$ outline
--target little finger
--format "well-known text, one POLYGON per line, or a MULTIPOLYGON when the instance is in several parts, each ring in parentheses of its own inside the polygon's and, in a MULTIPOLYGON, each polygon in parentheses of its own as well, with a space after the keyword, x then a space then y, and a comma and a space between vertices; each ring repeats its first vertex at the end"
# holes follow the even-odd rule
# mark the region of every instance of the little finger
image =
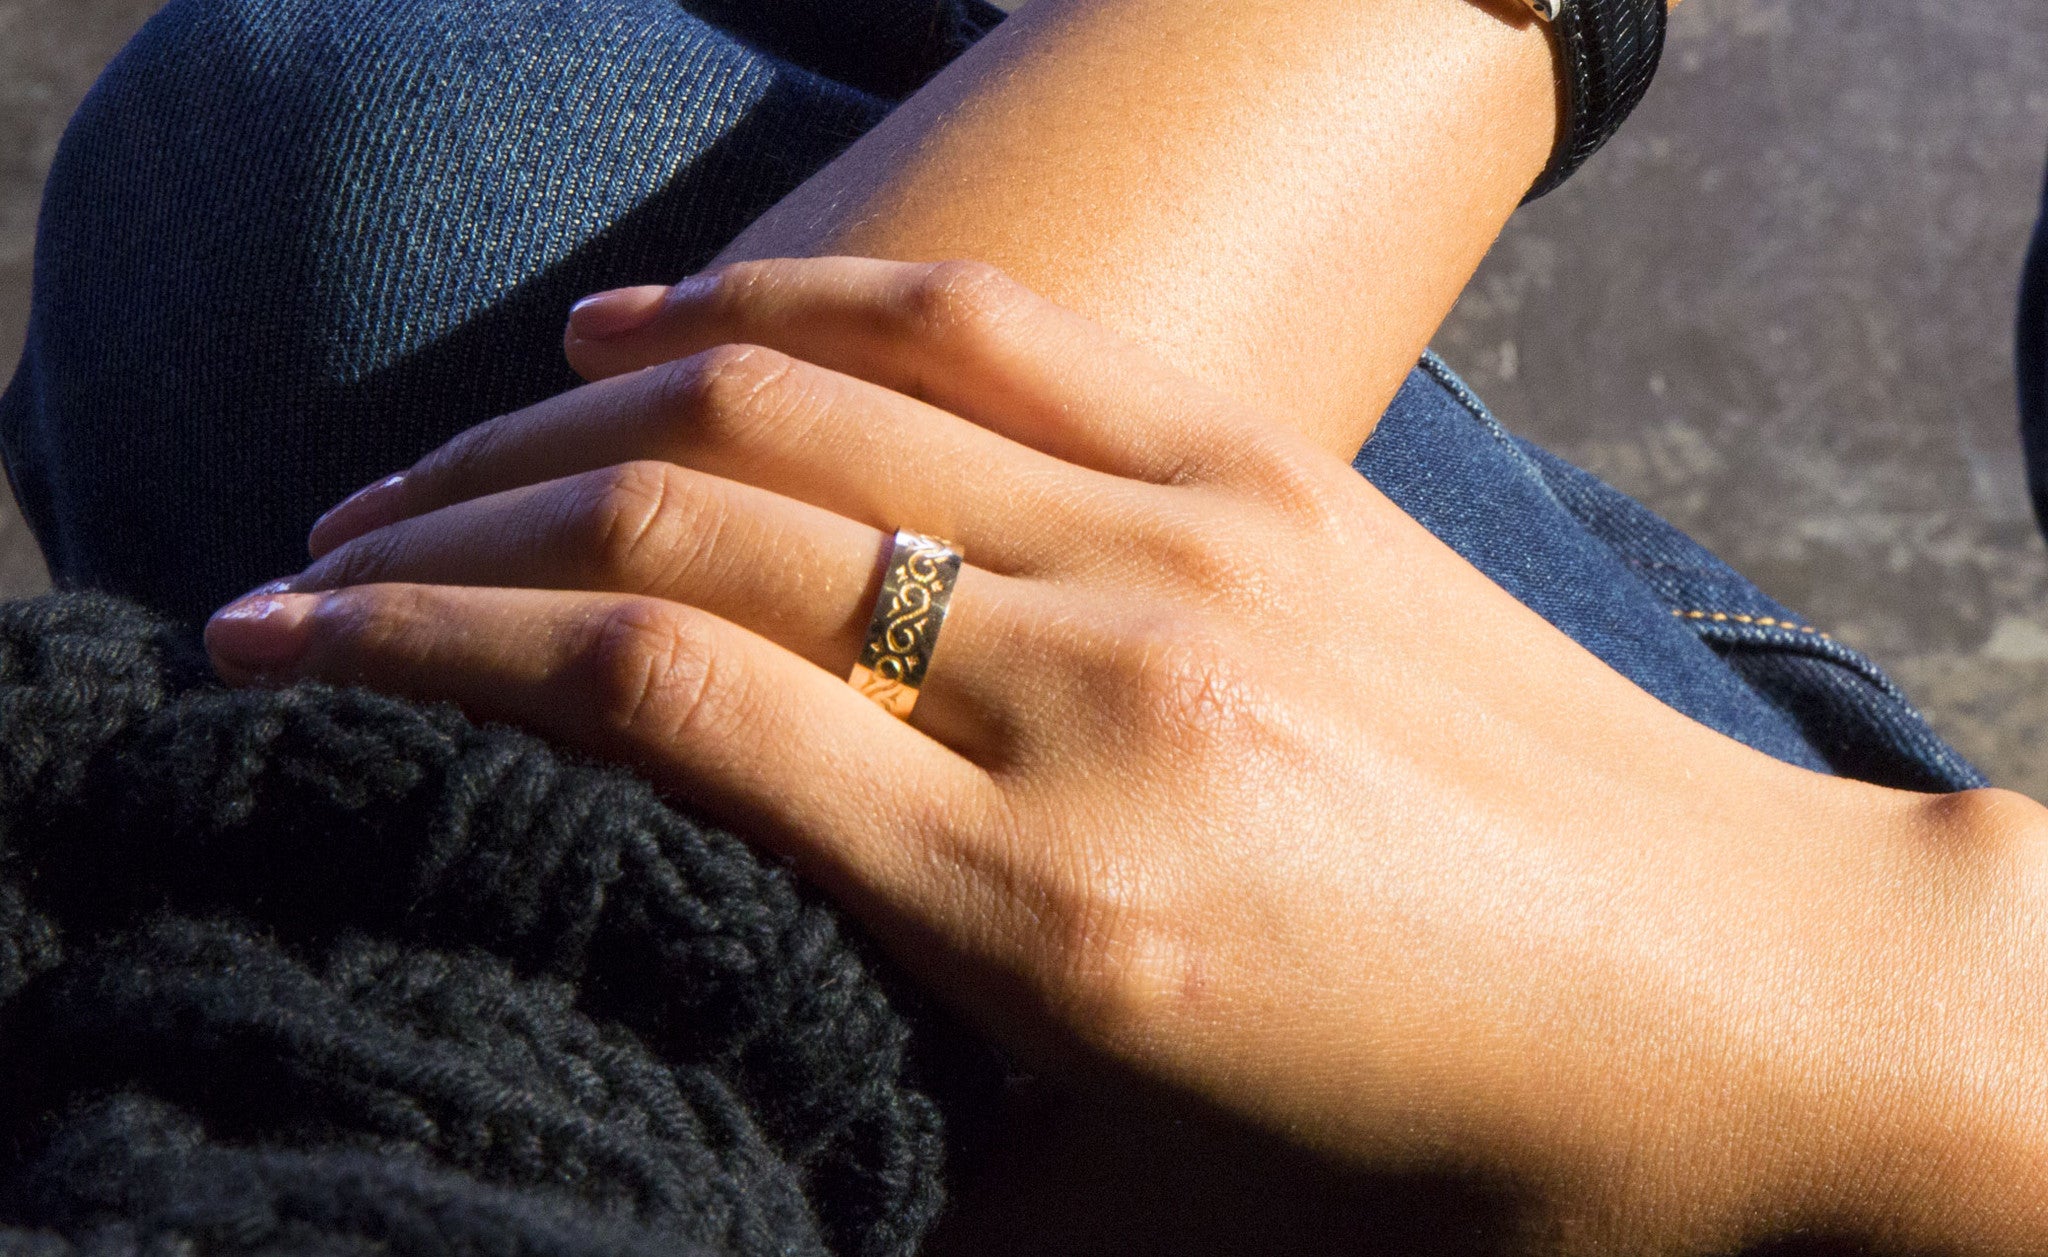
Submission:
POLYGON ((900 923, 949 901, 922 843, 940 816, 966 834, 999 803, 991 781, 974 765, 887 715, 848 686, 761 638, 701 610, 649 598, 525 590, 372 584, 327 593, 251 595, 215 614, 205 639, 218 671, 232 683, 312 679, 457 704, 475 719, 515 723, 594 756, 633 766, 664 792, 693 801, 773 847, 860 907, 900 923))

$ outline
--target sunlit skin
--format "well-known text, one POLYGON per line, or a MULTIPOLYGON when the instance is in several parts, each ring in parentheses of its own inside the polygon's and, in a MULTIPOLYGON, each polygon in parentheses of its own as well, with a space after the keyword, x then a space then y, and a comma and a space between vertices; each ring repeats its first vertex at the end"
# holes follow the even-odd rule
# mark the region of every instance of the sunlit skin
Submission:
MULTIPOLYGON (((1175 366, 1307 431, 1330 452, 1349 459, 1367 435, 1505 222, 1547 162, 1556 137, 1558 85, 1551 39, 1519 0, 1249 0, 1197 5, 1178 0, 1035 0, 843 156, 741 235, 721 260, 834 253, 916 260, 977 259, 997 265, 1029 287, 1148 346, 1175 366)), ((600 348, 569 343, 572 362, 592 373, 612 365, 600 348)))
MULTIPOLYGON (((1361 1175, 1441 1173, 1497 1184, 1514 1199, 1517 1244, 1550 1252, 1708 1252, 1798 1229, 1910 1248, 2019 1253, 2048 1248, 2048 984, 2036 957, 2048 923, 2048 816, 1995 790, 1935 799, 1816 776, 1749 751, 1652 700, 1505 594, 1360 480, 1345 463, 1549 151, 1556 115, 1546 36, 1517 15, 1447 0, 1035 4, 740 239, 732 255, 855 253, 902 259, 744 262, 674 288, 629 290, 580 316, 567 348, 590 386, 471 431, 323 521, 291 590, 244 600, 208 628, 217 667, 235 683, 314 677, 450 700, 632 766, 790 860, 867 924, 920 981, 1033 1066, 1090 1088, 1182 1103, 1361 1175), (970 556, 913 722, 896 722, 845 685, 895 527, 946 535, 970 556)), ((954 1251, 997 1251, 994 1238, 953 1232, 954 1251)))

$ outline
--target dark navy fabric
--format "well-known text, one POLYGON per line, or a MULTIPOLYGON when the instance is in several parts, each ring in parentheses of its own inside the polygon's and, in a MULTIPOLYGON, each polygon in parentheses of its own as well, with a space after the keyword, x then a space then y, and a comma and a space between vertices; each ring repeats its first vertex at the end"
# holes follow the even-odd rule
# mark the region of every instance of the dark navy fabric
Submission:
POLYGON ((2035 231, 2022 279, 2016 349, 2021 429, 2036 519, 2048 530, 2048 191, 2044 191, 2044 211, 2035 231))
MULTIPOLYGON (((1001 17, 972 0, 172 0, 107 71, 68 130, 52 172, 38 242, 29 346, 0 406, 0 444, 18 495, 61 585, 115 590, 190 621, 251 585, 298 568, 306 527, 340 495, 415 458, 461 428, 574 385, 558 344, 567 304, 588 291, 685 276, 1001 17)), ((1875 666, 1770 599, 1639 504, 1506 433, 1442 363, 1427 358, 1407 382, 1357 466, 1394 500, 1501 585, 1654 696, 1709 726, 1791 763, 1915 789, 1966 789, 1983 778, 1937 738, 1875 666)))

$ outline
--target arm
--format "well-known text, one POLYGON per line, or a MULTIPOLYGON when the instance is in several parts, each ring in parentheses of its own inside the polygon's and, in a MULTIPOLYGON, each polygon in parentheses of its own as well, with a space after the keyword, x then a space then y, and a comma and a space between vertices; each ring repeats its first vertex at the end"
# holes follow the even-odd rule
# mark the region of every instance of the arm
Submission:
MULTIPOLYGON (((877 128, 742 234, 723 259, 837 253, 914 260, 977 258, 1157 351, 1174 364, 1311 433, 1322 446, 1348 459, 1363 440, 1550 153, 1558 122, 1550 37, 1514 0, 1034 0, 877 128)), ((601 347, 570 343, 571 357, 591 377, 613 366, 601 347)))

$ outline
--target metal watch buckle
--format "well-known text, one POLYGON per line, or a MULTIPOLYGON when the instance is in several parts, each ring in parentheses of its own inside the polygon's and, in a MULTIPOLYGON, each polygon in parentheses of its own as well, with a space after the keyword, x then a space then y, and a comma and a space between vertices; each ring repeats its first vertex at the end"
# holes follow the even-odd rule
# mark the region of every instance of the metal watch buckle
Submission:
POLYGON ((1570 0, 1525 0, 1529 7, 1539 18, 1554 23, 1564 11, 1570 0))

